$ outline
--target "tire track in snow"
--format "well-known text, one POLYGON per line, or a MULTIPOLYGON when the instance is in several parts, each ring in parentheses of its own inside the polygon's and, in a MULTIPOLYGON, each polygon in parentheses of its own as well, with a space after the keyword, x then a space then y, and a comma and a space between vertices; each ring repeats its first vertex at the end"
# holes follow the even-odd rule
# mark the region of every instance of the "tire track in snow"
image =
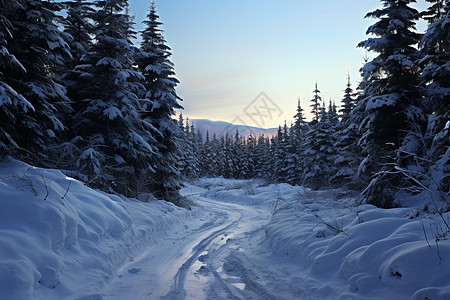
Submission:
MULTIPOLYGON (((198 259, 203 252, 208 251, 208 246, 210 246, 213 241, 218 238, 227 231, 236 226, 241 222, 243 218, 243 214, 239 210, 239 217, 233 221, 229 224, 215 231, 208 236, 197 243, 192 249, 192 253, 186 261, 182 265, 179 269, 174 278, 174 288, 161 299, 174 299, 185 298, 186 294, 184 287, 185 281, 187 277, 187 274, 190 269, 198 259)), ((229 209, 229 206, 224 204, 219 204, 214 201, 208 201, 204 198, 202 202, 206 202, 211 205, 216 206, 221 206, 220 210, 229 209)), ((230 296, 234 296, 229 290, 230 296)))

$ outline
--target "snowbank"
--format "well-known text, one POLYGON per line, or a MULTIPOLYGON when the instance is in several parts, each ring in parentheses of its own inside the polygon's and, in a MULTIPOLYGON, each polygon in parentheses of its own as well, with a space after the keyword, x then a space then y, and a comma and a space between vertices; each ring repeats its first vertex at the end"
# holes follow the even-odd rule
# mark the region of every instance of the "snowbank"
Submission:
MULTIPOLYGON (((334 291, 320 297, 325 299, 450 299, 450 241, 446 238, 444 221, 437 215, 419 215, 418 210, 401 208, 385 210, 369 205, 355 206, 357 199, 335 191, 323 192, 314 192, 300 187, 288 188, 280 186, 283 202, 275 211, 270 222, 266 228, 266 234, 273 252, 278 255, 291 256, 294 262, 303 265, 308 278, 315 278, 325 286, 331 287, 334 291), (436 236, 439 240, 436 244, 436 236)), ((449 221, 449 214, 444 214, 445 220, 449 221)))
POLYGON ((14 160, 0 162, 0 299, 60 299, 75 295, 82 297, 100 297, 99 292, 105 283, 120 267, 139 254, 150 244, 162 239, 167 231, 176 224, 181 224, 193 214, 164 201, 154 201, 146 203, 131 199, 124 199, 88 188, 82 183, 64 175, 59 171, 36 168, 14 160))

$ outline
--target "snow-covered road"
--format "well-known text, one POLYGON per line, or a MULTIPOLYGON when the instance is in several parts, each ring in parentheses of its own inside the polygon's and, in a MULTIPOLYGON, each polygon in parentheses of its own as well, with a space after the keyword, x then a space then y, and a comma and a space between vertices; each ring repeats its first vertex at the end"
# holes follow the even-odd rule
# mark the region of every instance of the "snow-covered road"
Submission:
MULTIPOLYGON (((264 247, 264 227, 270 218, 271 213, 270 209, 220 201, 211 197, 206 197, 192 188, 184 191, 185 195, 196 203, 195 209, 203 210, 203 217, 176 228, 163 240, 151 246, 146 252, 123 267, 115 278, 111 280, 105 288, 103 294, 106 299, 126 299, 127 295, 134 299, 278 299, 282 298, 291 299, 295 295, 275 295, 275 282, 286 276, 287 268, 278 263, 268 264, 264 255, 271 255, 267 247, 264 247)), ((283 290, 296 291, 290 287, 283 290)))

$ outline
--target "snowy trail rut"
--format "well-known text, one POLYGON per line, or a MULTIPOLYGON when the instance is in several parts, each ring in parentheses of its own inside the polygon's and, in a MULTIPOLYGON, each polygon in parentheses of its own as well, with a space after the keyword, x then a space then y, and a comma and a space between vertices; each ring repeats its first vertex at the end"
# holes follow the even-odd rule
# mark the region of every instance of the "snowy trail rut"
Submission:
MULTIPOLYGON (((270 210, 259 207, 248 206, 232 203, 222 202, 217 199, 203 197, 199 192, 185 194, 197 203, 196 209, 203 209, 203 218, 197 219, 173 230, 165 239, 151 246, 140 256, 122 267, 118 275, 110 280, 104 288, 103 294, 106 299, 260 299, 278 299, 266 289, 264 276, 275 276, 272 270, 268 271, 262 269, 264 264, 252 262, 248 257, 254 252, 253 247, 260 242, 264 233, 264 227, 270 216, 270 210)), ((284 270, 279 270, 281 275, 284 270)))

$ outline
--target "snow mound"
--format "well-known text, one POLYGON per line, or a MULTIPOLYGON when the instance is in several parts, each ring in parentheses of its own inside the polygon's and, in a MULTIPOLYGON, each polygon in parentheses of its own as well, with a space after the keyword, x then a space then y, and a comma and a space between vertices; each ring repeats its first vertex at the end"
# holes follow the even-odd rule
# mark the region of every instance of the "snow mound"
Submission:
POLYGON ((88 188, 81 182, 68 177, 59 171, 36 168, 14 160, 9 159, 0 163, 0 299, 61 299, 75 295, 85 297, 101 297, 99 293, 104 285, 119 268, 144 251, 148 245, 162 239, 167 231, 175 224, 182 224, 189 216, 190 212, 163 201, 154 201, 146 203, 131 199, 125 199, 88 188))
MULTIPOLYGON (((285 200, 275 212, 266 228, 266 235, 273 252, 278 255, 292 257, 295 263, 302 263, 308 278, 315 278, 319 282, 324 282, 335 290, 325 299, 450 299, 450 242, 447 238, 444 221, 437 215, 419 215, 417 210, 401 208, 385 210, 369 205, 354 206, 356 199, 343 194, 337 195, 336 191, 316 192, 295 186, 296 192, 280 188, 285 200)), ((449 220, 450 214, 443 215, 445 220, 449 220)))

